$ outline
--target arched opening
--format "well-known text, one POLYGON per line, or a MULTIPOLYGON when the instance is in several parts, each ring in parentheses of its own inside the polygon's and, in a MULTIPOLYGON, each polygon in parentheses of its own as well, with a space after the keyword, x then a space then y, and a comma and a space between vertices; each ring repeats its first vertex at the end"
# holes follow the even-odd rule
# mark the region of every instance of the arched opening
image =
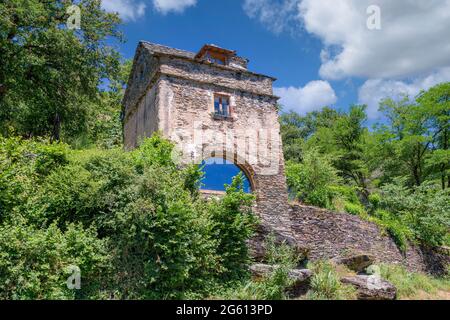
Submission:
POLYGON ((242 172, 244 177, 244 191, 248 193, 252 193, 252 184, 248 174, 245 169, 237 165, 232 161, 217 157, 214 157, 203 160, 202 165, 204 176, 202 180, 200 190, 225 191, 225 184, 230 184, 235 176, 242 172))

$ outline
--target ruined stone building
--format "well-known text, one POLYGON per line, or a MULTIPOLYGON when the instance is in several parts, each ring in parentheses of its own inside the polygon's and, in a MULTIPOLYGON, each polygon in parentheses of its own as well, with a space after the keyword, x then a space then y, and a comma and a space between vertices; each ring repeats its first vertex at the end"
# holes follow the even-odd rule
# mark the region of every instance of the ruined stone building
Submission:
POLYGON ((272 84, 275 78, 247 70, 248 60, 238 56, 236 52, 213 45, 205 45, 197 53, 180 50, 146 42, 140 42, 135 55, 133 67, 124 99, 124 143, 127 150, 136 147, 143 138, 151 136, 155 131, 159 131, 166 137, 175 142, 181 153, 180 161, 199 163, 208 157, 222 157, 235 163, 246 175, 257 198, 256 211, 264 220, 281 228, 290 224, 281 222, 289 209, 286 183, 284 173, 284 166, 277 110, 277 97, 273 95, 272 84))

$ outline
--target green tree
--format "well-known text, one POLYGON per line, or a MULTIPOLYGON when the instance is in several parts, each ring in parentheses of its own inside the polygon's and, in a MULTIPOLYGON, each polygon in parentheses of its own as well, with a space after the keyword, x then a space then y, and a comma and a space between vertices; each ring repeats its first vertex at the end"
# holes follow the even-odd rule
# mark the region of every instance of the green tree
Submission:
POLYGON ((110 81, 107 89, 99 92, 98 98, 89 108, 89 112, 87 120, 87 127, 86 131, 68 141, 76 147, 77 142, 82 146, 93 144, 102 148, 109 148, 121 146, 123 141, 122 105, 122 101, 132 65, 132 60, 125 60, 118 68, 116 77, 110 81))
POLYGON ((337 184, 339 180, 336 169, 331 164, 326 157, 320 154, 317 149, 312 148, 304 154, 302 163, 296 163, 292 161, 288 161, 286 165, 286 173, 288 186, 298 199, 304 203, 321 207, 332 208, 332 202, 334 193, 332 188, 333 184, 337 184))
POLYGON ((415 102, 406 97, 398 102, 387 98, 380 103, 380 109, 384 114, 387 120, 387 124, 378 126, 377 131, 379 142, 383 147, 383 152, 378 153, 380 165, 384 167, 385 174, 389 176, 407 176, 411 185, 419 186, 428 179, 434 179, 437 175, 440 179, 443 190, 448 184, 448 171, 450 167, 449 155, 450 101, 450 84, 440 84, 426 92, 422 92, 415 102))
POLYGON ((367 129, 363 124, 366 119, 365 106, 359 106, 355 105, 350 108, 349 112, 338 119, 331 128, 333 140, 336 150, 334 157, 334 164, 344 178, 350 180, 358 186, 362 195, 367 202, 369 194, 369 178, 370 174, 365 151, 366 143, 368 134, 367 129))
POLYGON ((14 133, 27 137, 46 135, 57 141, 61 138, 61 131, 70 136, 78 134, 85 129, 89 107, 98 97, 98 86, 105 79, 110 79, 114 77, 118 68, 119 56, 115 50, 106 44, 106 39, 121 38, 117 28, 120 21, 118 15, 105 12, 101 7, 101 0, 80 0, 76 1, 62 0, 45 1, 39 0, 4 0, 0 4, 0 62, 0 129, 3 134, 14 133), (81 9, 81 29, 69 29, 66 24, 71 14, 67 10, 73 3, 81 9))
POLYGON ((422 113, 429 114, 427 121, 430 127, 429 132, 430 138, 428 146, 433 151, 426 161, 426 165, 431 168, 432 172, 440 176, 442 189, 450 188, 450 82, 446 82, 438 85, 428 90, 421 93, 417 100, 421 108, 422 113))
POLYGON ((285 160, 290 160, 301 161, 303 156, 304 142, 313 135, 321 128, 331 127, 335 120, 339 117, 339 113, 337 111, 327 107, 325 107, 321 110, 311 112, 304 116, 301 116, 295 112, 285 113, 280 116, 281 130, 285 160))

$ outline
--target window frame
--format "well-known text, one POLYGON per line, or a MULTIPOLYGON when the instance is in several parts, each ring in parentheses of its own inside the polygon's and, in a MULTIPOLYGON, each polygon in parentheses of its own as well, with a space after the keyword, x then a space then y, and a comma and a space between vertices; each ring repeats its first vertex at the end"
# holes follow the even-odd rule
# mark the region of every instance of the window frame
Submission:
POLYGON ((215 93, 213 99, 213 115, 214 119, 220 120, 221 119, 230 119, 232 118, 232 114, 231 97, 232 96, 220 93, 215 93), (227 102, 226 108, 226 112, 223 112, 223 102, 224 98, 227 102), (219 99, 219 112, 217 112, 216 107, 216 99, 219 99))

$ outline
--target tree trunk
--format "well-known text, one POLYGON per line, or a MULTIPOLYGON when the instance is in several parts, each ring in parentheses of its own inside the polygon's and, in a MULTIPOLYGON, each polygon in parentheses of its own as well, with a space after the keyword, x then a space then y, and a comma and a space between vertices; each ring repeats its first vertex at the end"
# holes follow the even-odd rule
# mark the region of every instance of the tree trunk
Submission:
POLYGON ((60 141, 61 119, 60 121, 60 118, 59 113, 56 113, 53 122, 53 128, 51 140, 52 142, 55 141, 60 141))

